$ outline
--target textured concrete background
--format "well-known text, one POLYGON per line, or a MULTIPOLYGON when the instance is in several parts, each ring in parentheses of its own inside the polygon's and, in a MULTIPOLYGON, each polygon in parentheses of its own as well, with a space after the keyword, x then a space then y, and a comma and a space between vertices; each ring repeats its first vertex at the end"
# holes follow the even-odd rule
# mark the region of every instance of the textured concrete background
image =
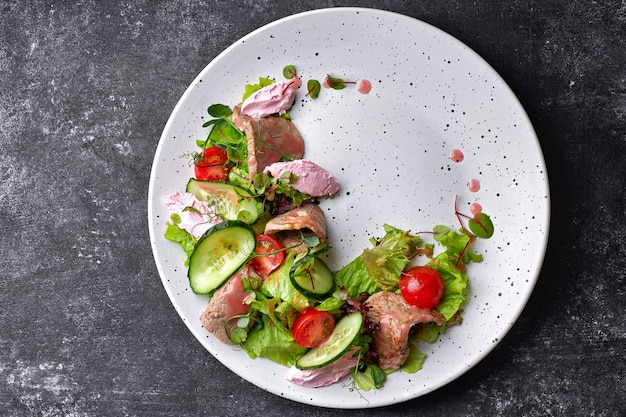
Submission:
POLYGON ((353 416, 553 416, 570 415, 617 416, 626 413, 626 2, 617 1, 556 0, 496 1, 260 1, 4 1, 0 1, 0 186, 0 416, 183 416, 200 415, 329 416, 337 413, 296 403, 269 394, 231 373, 200 346, 175 313, 160 282, 150 251, 146 214, 148 175, 159 136, 175 103, 196 74, 222 50, 247 33, 271 21, 307 9, 334 6, 373 6, 414 16, 448 32, 482 55, 509 83, 529 113, 544 149, 551 182, 554 218, 547 257, 537 289, 517 325, 489 357, 460 379, 423 398, 383 409, 350 411, 353 416))

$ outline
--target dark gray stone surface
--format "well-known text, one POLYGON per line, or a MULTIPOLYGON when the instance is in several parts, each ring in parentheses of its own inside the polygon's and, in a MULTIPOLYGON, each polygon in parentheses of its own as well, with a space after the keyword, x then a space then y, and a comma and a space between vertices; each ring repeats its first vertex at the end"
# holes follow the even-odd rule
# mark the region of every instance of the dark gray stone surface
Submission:
POLYGON ((553 211, 552 231, 545 264, 536 290, 518 323, 492 354, 460 379, 423 398, 383 409, 350 411, 347 416, 553 416, 570 415, 619 416, 626 412, 626 8, 624 1, 557 0, 553 1, 327 1, 11 1, 0 1, 0 222, 2 226, 0 269, 0 416, 146 416, 237 415, 330 416, 338 413, 297 403, 269 394, 231 373, 200 346, 175 313, 160 282, 150 250, 146 214, 149 171, 161 131, 178 98, 199 71, 222 50, 247 33, 271 21, 303 10, 333 6, 374 6, 419 18, 452 34, 483 56, 508 82, 528 112, 543 145, 552 189, 553 211))

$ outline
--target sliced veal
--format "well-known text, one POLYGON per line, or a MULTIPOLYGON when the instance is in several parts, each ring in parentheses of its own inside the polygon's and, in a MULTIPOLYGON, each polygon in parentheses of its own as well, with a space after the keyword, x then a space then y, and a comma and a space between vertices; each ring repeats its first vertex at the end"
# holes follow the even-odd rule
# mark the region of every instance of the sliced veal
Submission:
POLYGON ((381 369, 398 369, 405 363, 410 353, 408 345, 408 339, 411 328, 416 324, 433 322, 440 326, 446 319, 434 309, 419 309, 407 303, 401 295, 387 291, 381 291, 369 297, 364 304, 368 307, 367 319, 370 323, 375 325, 375 331, 372 337, 372 348, 378 357, 378 364, 381 369))
POLYGON ((258 119, 245 115, 241 113, 241 103, 233 108, 232 118, 233 124, 245 133, 248 140, 248 161, 250 178, 254 178, 256 174, 262 172, 265 167, 281 160, 288 160, 301 159, 304 153, 304 141, 294 124, 290 120, 277 116, 269 116, 258 119))

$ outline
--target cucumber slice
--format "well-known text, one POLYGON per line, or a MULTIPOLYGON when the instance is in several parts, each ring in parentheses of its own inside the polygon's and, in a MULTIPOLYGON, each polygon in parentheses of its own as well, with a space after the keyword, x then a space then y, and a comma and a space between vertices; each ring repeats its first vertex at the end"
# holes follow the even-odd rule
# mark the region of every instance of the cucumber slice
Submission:
POLYGON ((229 220, 220 223, 207 230, 197 243, 190 257, 189 263, 188 276, 192 290, 197 294, 207 294, 219 287, 253 256, 256 245, 256 236, 254 230, 245 222, 229 220))
POLYGON ((299 260, 297 260, 291 268, 289 276, 292 284, 298 291, 307 297, 317 300, 323 300, 332 294, 335 289, 335 284, 333 274, 322 260, 317 256, 324 251, 317 251, 306 256, 299 260))
POLYGON ((216 207, 218 213, 223 220, 238 220, 243 221, 249 224, 253 224, 261 215, 260 203, 246 189, 231 184, 214 181, 204 181, 191 178, 187 184, 186 191, 195 195, 199 200, 207 202, 211 206, 216 207))
POLYGON ((315 369, 323 367, 333 362, 338 359, 346 353, 361 333, 364 321, 363 316, 358 312, 354 312, 344 317, 337 322, 329 339, 323 344, 317 348, 312 349, 295 362, 296 367, 300 369, 315 369))

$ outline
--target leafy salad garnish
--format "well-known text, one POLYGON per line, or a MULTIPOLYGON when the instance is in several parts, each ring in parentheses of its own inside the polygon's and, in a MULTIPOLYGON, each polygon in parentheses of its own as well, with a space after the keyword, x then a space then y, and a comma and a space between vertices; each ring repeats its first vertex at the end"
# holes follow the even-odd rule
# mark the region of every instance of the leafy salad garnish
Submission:
MULTIPOLYGON (((297 317, 309 308, 329 313, 338 320, 355 311, 367 316, 363 302, 367 297, 380 291, 401 294, 400 281, 410 267, 417 264, 425 265, 437 271, 443 280, 444 289, 440 300, 434 308, 443 318, 442 324, 431 323, 418 325, 412 332, 409 341, 410 354, 399 370, 413 374, 421 369, 426 356, 418 347, 420 342, 433 342, 452 325, 459 324, 468 286, 467 265, 472 262, 482 262, 482 255, 473 251, 472 244, 478 239, 489 239, 494 233, 494 226, 489 216, 481 211, 473 215, 464 214, 458 210, 455 196, 454 215, 461 226, 456 229, 443 225, 436 225, 428 232, 411 233, 388 224, 383 225, 384 236, 370 239, 371 247, 365 249, 350 262, 337 271, 331 271, 335 289, 322 299, 308 295, 293 286, 293 275, 309 273, 317 256, 331 248, 317 237, 301 233, 300 240, 291 246, 264 253, 254 253, 250 259, 284 253, 281 264, 262 280, 249 275, 242 280, 249 312, 229 318, 223 327, 231 341, 239 345, 250 358, 264 357, 291 368, 309 349, 298 345, 294 340, 293 327, 297 317), (306 248, 304 255, 291 250, 297 246, 306 248)), ((262 233, 278 201, 289 201, 294 208, 314 199, 290 186, 298 179, 292 172, 284 172, 275 179, 263 171, 250 179, 248 172, 248 140, 245 133, 236 127, 232 122, 233 109, 223 104, 214 104, 206 109, 211 118, 202 125, 209 130, 205 139, 195 141, 199 149, 194 159, 208 148, 218 147, 226 152, 227 160, 224 165, 228 183, 248 191, 239 195, 239 200, 252 198, 261 200, 261 216, 250 225, 258 235, 262 233)), ((351 372, 353 385, 365 391, 382 387, 388 374, 393 371, 380 369, 370 349, 373 334, 376 330, 366 321, 362 333, 350 344, 359 360, 351 372)), ((181 227, 181 216, 173 214, 167 224, 165 238, 179 244, 186 253, 186 266, 200 239, 181 227)), ((260 77, 258 83, 245 85, 242 101, 259 90, 274 83, 272 79, 260 77)), ((308 80, 306 96, 314 99, 319 96, 321 85, 318 80, 308 80)), ((342 89, 351 83, 327 74, 325 81, 331 89, 342 89)), ((297 76, 296 69, 292 64, 283 69, 284 78, 291 79, 297 76)), ((286 112, 282 117, 291 118, 286 112)))

